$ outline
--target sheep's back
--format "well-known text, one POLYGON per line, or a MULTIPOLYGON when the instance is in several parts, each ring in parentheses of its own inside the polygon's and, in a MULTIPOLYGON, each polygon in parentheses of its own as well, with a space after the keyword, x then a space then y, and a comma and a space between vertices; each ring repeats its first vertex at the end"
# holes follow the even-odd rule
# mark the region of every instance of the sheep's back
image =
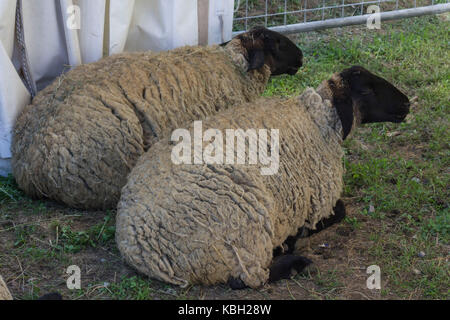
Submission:
POLYGON ((112 56, 95 63, 80 66, 62 76, 38 94, 30 105, 26 107, 17 120, 14 131, 12 151, 13 156, 12 163, 13 172, 19 187, 32 197, 47 197, 73 207, 84 208, 113 208, 118 200, 127 175, 141 154, 163 135, 186 122, 213 114, 233 104, 252 100, 264 90, 269 71, 245 73, 233 64, 230 56, 223 50, 217 47, 186 47, 163 53, 129 53, 112 56))
MULTIPOLYGON (((173 164, 171 160, 171 151, 174 145, 166 138, 157 143, 142 156, 129 176, 129 180, 123 190, 118 208, 116 238, 119 249, 128 262, 142 272, 154 278, 177 284, 188 282, 210 284, 226 282, 229 277, 241 278, 248 286, 257 287, 267 280, 273 249, 304 225, 312 226, 319 220, 332 214, 332 208, 341 191, 342 170, 340 146, 329 146, 311 119, 306 109, 298 105, 297 100, 259 99, 253 102, 205 119, 202 131, 213 128, 225 133, 225 129, 280 129, 280 166, 277 174, 262 176, 260 170, 263 165, 173 164)), ((192 125, 189 132, 194 135, 192 125)), ((204 147, 210 142, 204 142, 204 147)))

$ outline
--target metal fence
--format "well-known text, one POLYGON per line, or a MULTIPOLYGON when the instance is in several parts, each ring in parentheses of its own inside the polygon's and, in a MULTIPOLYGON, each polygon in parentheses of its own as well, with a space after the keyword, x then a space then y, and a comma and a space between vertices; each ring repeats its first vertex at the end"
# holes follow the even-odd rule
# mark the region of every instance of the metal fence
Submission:
POLYGON ((273 30, 287 34, 336 27, 366 23, 368 19, 376 14, 382 22, 383 21, 445 12, 450 11, 450 0, 269 0, 235 0, 235 8, 233 28, 233 35, 240 33, 256 25, 263 25, 273 30), (378 6, 379 14, 375 11, 378 6))

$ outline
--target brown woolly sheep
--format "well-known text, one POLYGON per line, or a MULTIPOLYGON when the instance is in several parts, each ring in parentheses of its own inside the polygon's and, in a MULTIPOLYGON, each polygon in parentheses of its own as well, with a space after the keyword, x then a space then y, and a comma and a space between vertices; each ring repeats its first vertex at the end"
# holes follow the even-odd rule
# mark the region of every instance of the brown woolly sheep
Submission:
POLYGON ((106 209, 115 207, 128 174, 142 154, 165 134, 185 123, 212 115, 230 106, 253 100, 262 93, 271 74, 295 73, 302 64, 302 54, 300 49, 286 37, 264 28, 256 28, 233 39, 224 46, 196 47, 185 47, 162 53, 126 53, 112 56, 95 63, 79 66, 60 77, 52 84, 40 92, 18 117, 13 134, 12 155, 12 169, 19 187, 28 195, 35 198, 46 197, 75 208, 92 209, 106 209))
MULTIPOLYGON (((318 222, 333 215, 333 207, 344 210, 338 201, 343 187, 342 140, 360 124, 381 121, 401 122, 409 111, 409 99, 391 84, 361 67, 356 66, 333 75, 331 79, 322 83, 317 90, 308 89, 298 97, 289 99, 262 98, 222 112, 203 121, 203 128, 214 128, 202 142, 203 154, 197 155, 194 147, 194 162, 213 154, 210 146, 225 145, 219 133, 227 129, 240 129, 246 134, 245 145, 251 147, 249 130, 270 129, 268 140, 258 140, 260 161, 279 152, 279 166, 275 174, 261 175, 268 162, 252 164, 236 164, 232 161, 225 164, 214 162, 193 164, 179 163, 178 148, 169 137, 162 139, 142 156, 130 174, 118 206, 116 233, 117 245, 126 262, 153 278, 179 285, 198 283, 209 285, 230 281, 230 285, 235 288, 244 286, 257 287, 269 280, 273 281, 288 276, 292 268, 299 271, 312 261, 305 258, 289 255, 282 256, 273 263, 273 251, 290 236, 294 236, 301 227, 315 229, 318 222)), ((197 121, 187 131, 195 139, 197 121)))

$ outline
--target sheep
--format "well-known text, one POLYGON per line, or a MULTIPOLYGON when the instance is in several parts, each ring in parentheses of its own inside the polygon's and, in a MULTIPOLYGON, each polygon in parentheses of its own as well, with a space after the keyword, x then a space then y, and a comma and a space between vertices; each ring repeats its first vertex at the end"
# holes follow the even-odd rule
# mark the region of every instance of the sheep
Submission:
POLYGON ((185 123, 211 115, 232 105, 253 100, 262 93, 270 75, 286 73, 294 74, 302 64, 302 52, 294 43, 282 35, 264 28, 256 28, 238 36, 222 46, 198 47, 185 47, 162 53, 143 52, 118 54, 93 63, 79 66, 60 77, 37 95, 18 117, 13 134, 12 153, 12 170, 19 187, 28 195, 34 198, 48 198, 74 208, 85 209, 114 209, 127 176, 139 157, 165 134, 185 123))
POLYGON ((12 296, 1 275, 0 277, 0 300, 12 300, 12 296))
MULTIPOLYGON (((315 90, 309 87, 298 97, 286 99, 278 98, 262 98, 237 106, 205 119, 200 128, 210 128, 208 138, 200 140, 202 148, 194 147, 194 152, 181 163, 182 156, 180 145, 189 144, 189 138, 181 139, 178 131, 154 144, 150 150, 141 157, 129 176, 118 205, 116 223, 116 243, 125 261, 139 271, 153 278, 177 285, 198 284, 211 285, 228 282, 234 288, 245 286, 256 288, 270 280, 274 281, 287 276, 292 269, 302 269, 312 262, 304 257, 283 256, 276 262, 272 254, 288 237, 296 235, 299 228, 315 229, 318 222, 333 216, 333 207, 342 212, 342 204, 339 200, 343 187, 342 141, 360 124, 381 121, 401 122, 409 111, 409 99, 390 83, 359 66, 354 66, 334 75, 315 90), (251 147, 249 129, 266 129, 267 139, 258 141, 258 153, 279 154, 279 168, 271 173, 263 172, 269 162, 250 164, 250 153, 245 163, 237 164, 239 158, 222 161, 202 163, 199 159, 215 154, 210 146, 223 144, 223 140, 217 132, 238 128, 247 133, 246 146, 251 147), (187 162, 194 157, 194 165, 187 162), (279 128, 278 143, 275 139, 279 128), (196 154, 196 148, 204 153, 196 154)), ((187 132, 195 136, 200 123, 194 122, 187 132)), ((226 142, 226 148, 237 154, 226 142)), ((234 146, 234 138, 229 140, 234 146)))

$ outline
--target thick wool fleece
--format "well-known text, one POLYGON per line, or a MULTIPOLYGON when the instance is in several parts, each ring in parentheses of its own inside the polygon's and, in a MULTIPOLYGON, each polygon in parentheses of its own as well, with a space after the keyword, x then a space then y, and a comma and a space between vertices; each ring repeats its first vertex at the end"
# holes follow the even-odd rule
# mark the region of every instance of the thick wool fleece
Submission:
MULTIPOLYGON (((267 281, 274 248, 282 244, 289 235, 295 235, 299 227, 315 228, 316 222, 333 214, 333 208, 341 193, 343 172, 341 143, 342 127, 336 111, 328 100, 324 100, 312 89, 308 89, 299 97, 287 100, 262 98, 208 118, 203 121, 203 131, 212 128, 221 130, 225 134, 225 129, 279 129, 280 145, 280 164, 278 172, 273 175, 261 175, 260 168, 265 165, 173 164, 171 160, 171 150, 175 145, 166 138, 155 144, 140 160, 129 176, 129 181, 123 189, 117 216, 116 240, 119 249, 126 261, 137 269, 151 277, 175 284, 200 283, 207 285, 226 282, 230 277, 239 278, 249 287, 258 287, 267 281)), ((189 129, 193 137, 193 127, 189 129)))
POLYGON ((12 297, 2 277, 0 275, 0 300, 12 300, 12 297))
POLYGON ((93 209, 115 208, 128 174, 140 156, 163 135, 188 122, 206 117, 235 104, 253 100, 262 93, 270 75, 269 66, 246 72, 247 64, 238 40, 234 38, 225 49, 219 46, 205 47, 185 47, 162 53, 126 53, 112 56, 95 63, 80 66, 57 79, 54 83, 39 93, 18 118, 15 126, 12 149, 12 169, 19 187, 32 197, 46 197, 76 208, 93 209))

